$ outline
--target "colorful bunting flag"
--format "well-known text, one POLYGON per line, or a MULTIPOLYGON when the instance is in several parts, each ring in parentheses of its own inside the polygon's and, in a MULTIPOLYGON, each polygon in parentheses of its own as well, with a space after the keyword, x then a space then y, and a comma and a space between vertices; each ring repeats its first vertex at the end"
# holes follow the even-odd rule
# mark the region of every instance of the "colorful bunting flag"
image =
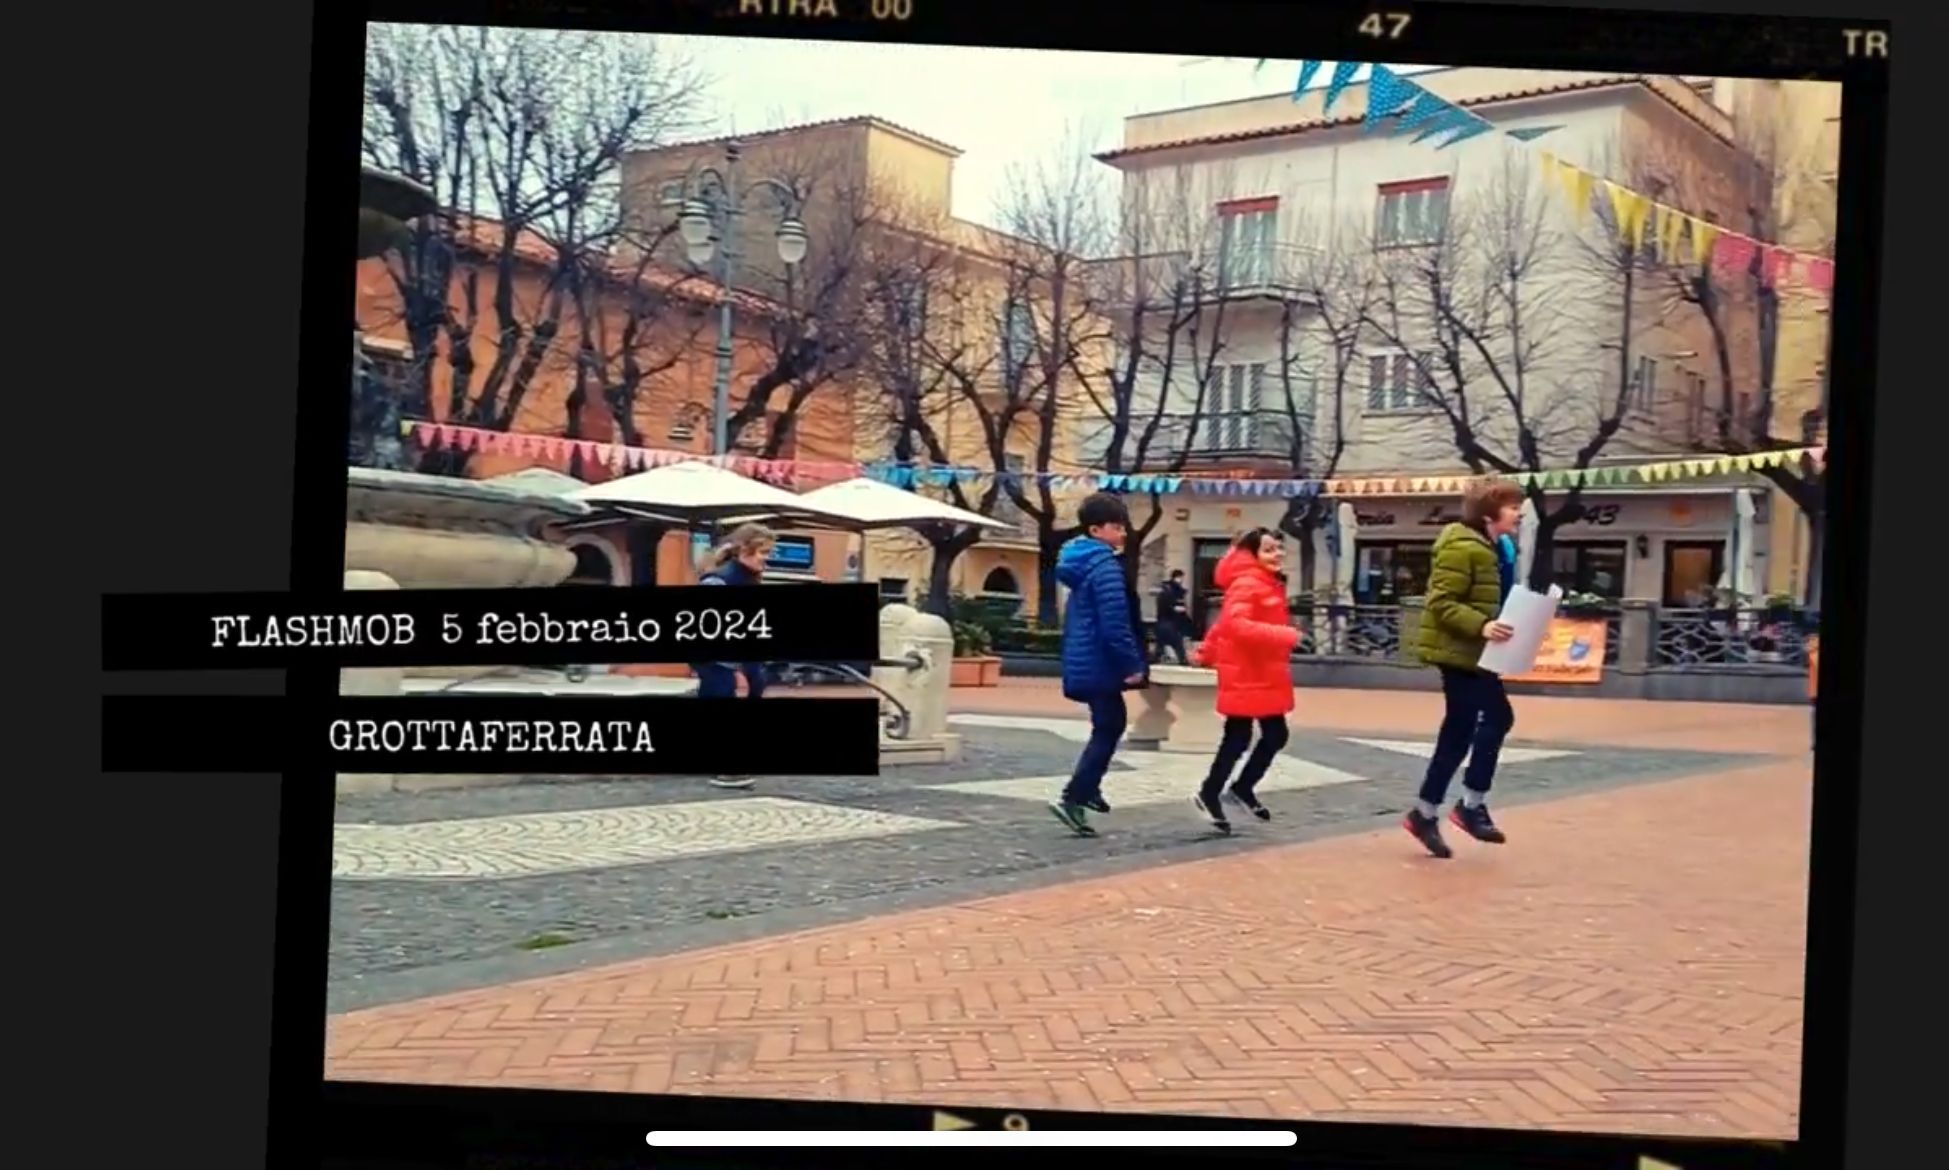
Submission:
POLYGON ((1323 112, 1330 114, 1340 95, 1349 87, 1358 68, 1359 62, 1340 61, 1336 63, 1324 96, 1323 112))
POLYGON ((1404 106, 1426 91, 1403 79, 1385 66, 1376 64, 1372 68, 1368 87, 1367 104, 1364 117, 1364 129, 1370 133, 1383 120, 1401 111, 1404 106))

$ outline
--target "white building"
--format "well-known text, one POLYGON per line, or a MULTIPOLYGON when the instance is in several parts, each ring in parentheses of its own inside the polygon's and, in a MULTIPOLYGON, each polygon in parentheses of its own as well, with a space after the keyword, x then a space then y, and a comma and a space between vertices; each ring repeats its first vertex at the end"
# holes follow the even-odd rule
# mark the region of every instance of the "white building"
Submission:
MULTIPOLYGON (((1506 129, 1555 127, 1530 144, 1482 133, 1443 150, 1409 132, 1364 132, 1365 84, 1346 89, 1329 116, 1318 90, 1129 117, 1121 146, 1097 157, 1122 173, 1123 258, 1104 267, 1122 346, 1145 351, 1123 468, 1158 473, 1168 444, 1192 448, 1185 470, 1293 477, 1466 474, 1456 435, 1458 414, 1486 449, 1518 462, 1526 430, 1547 469, 1569 466, 1622 396, 1628 406, 1596 462, 1634 462, 1697 449, 1713 352, 1703 317, 1672 295, 1670 269, 1634 272, 1628 299, 1622 268, 1604 255, 1613 236, 1602 211, 1577 216, 1539 161, 1542 151, 1637 187, 1667 180, 1703 213, 1737 223, 1731 126, 1708 81, 1634 75, 1455 68, 1414 75, 1410 80, 1506 129), (1445 304, 1483 343, 1452 327, 1438 336, 1427 275, 1442 272, 1445 304), (1148 458, 1133 467, 1135 435, 1153 410, 1164 418, 1148 458), (1523 271, 1512 286, 1484 275, 1514 257, 1523 271), (1485 309, 1499 290, 1514 287, 1516 306, 1485 309)), ((1559 530, 1553 560, 1566 587, 1677 604, 1719 584, 1730 563, 1736 484, 1727 482, 1587 493, 1590 516, 1559 530)), ((1361 495, 1354 556, 1357 600, 1377 603, 1425 585, 1427 550, 1452 499, 1361 495)), ((1278 523, 1285 500, 1182 494, 1167 498, 1145 574, 1184 567, 1203 588, 1226 543, 1245 528, 1278 523)), ((1293 587, 1327 592, 1335 566, 1322 531, 1307 562, 1315 575, 1293 587)), ((1112 440, 1106 425, 1085 449, 1101 461, 1112 440)))

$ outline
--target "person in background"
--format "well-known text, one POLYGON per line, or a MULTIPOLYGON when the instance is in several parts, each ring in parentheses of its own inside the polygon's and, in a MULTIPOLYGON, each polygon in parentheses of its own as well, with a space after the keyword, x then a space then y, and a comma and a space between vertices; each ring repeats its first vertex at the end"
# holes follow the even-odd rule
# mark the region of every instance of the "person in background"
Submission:
POLYGON ((1477 841, 1502 845, 1507 837, 1493 822, 1486 805, 1502 746, 1515 720, 1501 677, 1480 668, 1477 662, 1487 643, 1507 641, 1515 632, 1498 618, 1503 604, 1514 587, 1517 565, 1513 535, 1520 521, 1521 489, 1505 479, 1473 483, 1463 498, 1463 521, 1446 525, 1433 546, 1431 571, 1416 648, 1422 663, 1435 666, 1441 675, 1445 712, 1416 805, 1406 815, 1403 826, 1436 858, 1453 856, 1440 831, 1439 810, 1449 785, 1465 757, 1468 761, 1462 800, 1452 811, 1453 822, 1477 841))
POLYGON ((1131 521, 1123 500, 1113 494, 1097 493, 1081 502, 1078 520, 1084 532, 1061 546, 1054 575, 1069 592, 1062 623, 1062 685, 1065 698, 1087 705, 1092 729, 1069 781, 1050 809, 1076 836, 1096 836, 1087 814, 1111 811, 1101 794, 1103 779, 1128 722, 1124 691, 1144 684, 1147 666, 1133 601, 1134 590, 1120 557, 1131 521))
MULTIPOLYGON (((705 556, 699 566, 700 584, 715 586, 745 586, 761 584, 765 566, 776 546, 776 535, 767 527, 756 523, 741 525, 705 556)), ((697 698, 728 699, 737 697, 737 680, 740 671, 746 680, 746 698, 757 699, 763 696, 767 683, 766 667, 760 661, 737 664, 718 662, 694 664, 692 669, 699 681, 697 698)), ((710 780, 713 787, 748 790, 756 782, 747 777, 720 776, 710 780)))
POLYGON ((1215 758, 1194 804, 1218 832, 1228 835, 1232 830, 1220 798, 1224 794, 1261 820, 1271 820, 1270 811, 1256 798, 1254 790, 1290 737, 1286 717, 1295 707, 1290 659, 1301 632, 1292 624, 1282 568, 1283 548, 1277 532, 1256 527, 1240 537, 1215 569, 1215 583, 1225 591, 1220 616, 1199 648, 1200 663, 1214 666, 1218 676, 1216 709, 1224 719, 1223 734, 1215 758), (1252 739, 1255 723, 1259 737, 1235 782, 1225 786, 1252 739))
POLYGON ((1186 640, 1188 623, 1186 604, 1188 595, 1184 582, 1184 570, 1174 569, 1158 591, 1156 611, 1156 637, 1161 661, 1165 650, 1169 650, 1177 664, 1187 664, 1186 640))

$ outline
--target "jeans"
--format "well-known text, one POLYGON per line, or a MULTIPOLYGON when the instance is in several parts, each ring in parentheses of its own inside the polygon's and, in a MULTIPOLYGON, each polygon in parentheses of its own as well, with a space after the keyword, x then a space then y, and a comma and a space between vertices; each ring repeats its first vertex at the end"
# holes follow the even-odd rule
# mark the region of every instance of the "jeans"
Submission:
POLYGON ((1104 775, 1127 726, 1127 710, 1123 694, 1091 697, 1088 701, 1091 727, 1090 735, 1080 755, 1071 778, 1061 797, 1065 803, 1080 804, 1100 796, 1104 775))
POLYGON ((1165 651, 1170 651, 1175 661, 1181 665, 1188 664, 1184 623, 1176 617, 1168 617, 1158 621, 1155 636, 1158 649, 1158 659, 1162 662, 1165 651))
POLYGON ((1272 761, 1289 741, 1289 729, 1284 716, 1270 716, 1256 720, 1235 716, 1226 718, 1222 737, 1210 770, 1201 788, 1200 796, 1207 806, 1214 808, 1224 786, 1252 738, 1254 723, 1259 727, 1259 738, 1232 788, 1241 796, 1249 798, 1270 767, 1272 761))
POLYGON ((699 680, 697 698, 734 698, 737 693, 737 676, 741 669, 747 681, 748 698, 761 698, 766 686, 766 673, 761 663, 747 663, 737 670, 725 663, 696 664, 693 669, 699 680))
POLYGON ((1492 784, 1501 748, 1514 723, 1514 714, 1500 677, 1490 673, 1442 666, 1440 670, 1446 710, 1418 798, 1431 805, 1440 805, 1464 756, 1469 760, 1463 787, 1480 794, 1487 794, 1492 784))

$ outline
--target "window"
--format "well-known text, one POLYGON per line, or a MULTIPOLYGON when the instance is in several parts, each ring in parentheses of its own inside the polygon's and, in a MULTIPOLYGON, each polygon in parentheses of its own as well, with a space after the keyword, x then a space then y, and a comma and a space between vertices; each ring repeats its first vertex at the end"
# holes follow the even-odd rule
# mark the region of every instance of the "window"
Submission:
POLYGON ((1713 604, 1719 582, 1725 571, 1725 541, 1667 541, 1664 546, 1665 560, 1663 575, 1662 604, 1669 608, 1704 608, 1713 604))
POLYGON ((1657 360, 1642 356, 1638 358, 1627 397, 1630 408, 1640 414, 1649 415, 1655 412, 1657 388, 1657 360))
POLYGON ((1006 380, 1012 384, 1032 361, 1036 337, 1033 318, 1027 304, 1012 301, 1007 307, 1000 327, 1003 371, 1006 380))
POLYGON ((1432 542, 1366 541, 1356 539, 1354 587, 1354 603, 1364 605, 1397 605, 1402 598, 1425 595, 1432 562, 1432 542))
POLYGON ((1688 438, 1695 444, 1704 441, 1706 430, 1706 402, 1705 398, 1706 380, 1703 375, 1692 371, 1682 371, 1686 398, 1686 425, 1688 438))
POLYGON ((1449 180, 1444 177, 1383 184, 1379 186, 1375 234, 1376 244, 1381 247, 1403 247, 1433 244, 1441 240, 1445 226, 1449 194, 1449 180))
POLYGON ((1551 566, 1552 582, 1567 592, 1580 592, 1614 600, 1622 598, 1625 584, 1626 543, 1608 542, 1554 543, 1551 550, 1551 566))
POLYGON ((1431 409, 1439 404, 1433 386, 1425 370, 1435 361, 1433 353, 1421 353, 1418 357, 1402 352, 1370 354, 1367 410, 1372 411, 1411 411, 1431 409))
POLYGON ((1218 211, 1221 234, 1220 284, 1224 287, 1248 287, 1267 283, 1272 271, 1271 259, 1276 230, 1278 201, 1275 196, 1219 204, 1218 211))
POLYGON ((918 275, 910 273, 894 278, 890 289, 891 309, 895 326, 910 338, 919 339, 926 332, 928 303, 926 281, 918 275))
POLYGON ((361 347, 364 374, 369 380, 395 395, 403 395, 412 385, 415 364, 407 348, 376 339, 364 339, 361 347))
POLYGON ((907 603, 909 596, 909 579, 900 577, 883 577, 878 580, 879 594, 882 605, 907 603))
POLYGON ((1220 366, 1215 369, 1208 385, 1203 428, 1205 449, 1216 451, 1250 450, 1257 441, 1257 425, 1267 367, 1264 362, 1220 366))

